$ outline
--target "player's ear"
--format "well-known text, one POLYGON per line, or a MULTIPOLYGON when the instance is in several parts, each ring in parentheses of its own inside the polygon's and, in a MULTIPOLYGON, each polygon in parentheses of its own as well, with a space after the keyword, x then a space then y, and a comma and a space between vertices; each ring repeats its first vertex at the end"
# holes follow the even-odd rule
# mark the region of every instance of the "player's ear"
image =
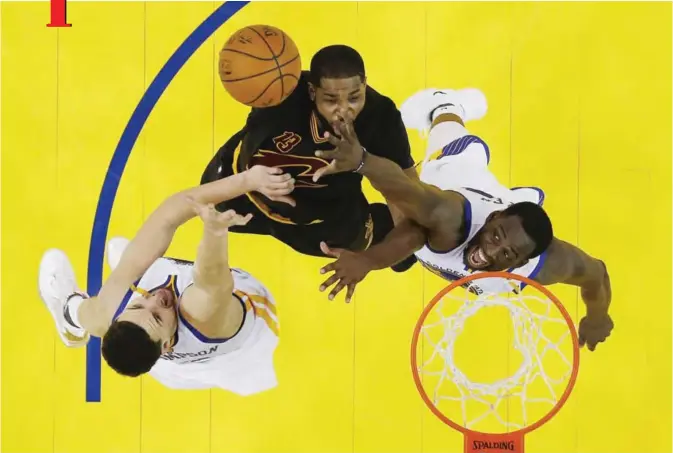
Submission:
POLYGON ((362 78, 362 83, 366 88, 367 82, 367 78, 368 77, 364 76, 362 78))
POLYGON ((172 352, 173 349, 170 340, 167 340, 162 343, 162 354, 164 354, 168 352, 172 352))
POLYGON ((311 101, 315 102, 316 92, 315 86, 310 82, 308 82, 308 90, 311 101))

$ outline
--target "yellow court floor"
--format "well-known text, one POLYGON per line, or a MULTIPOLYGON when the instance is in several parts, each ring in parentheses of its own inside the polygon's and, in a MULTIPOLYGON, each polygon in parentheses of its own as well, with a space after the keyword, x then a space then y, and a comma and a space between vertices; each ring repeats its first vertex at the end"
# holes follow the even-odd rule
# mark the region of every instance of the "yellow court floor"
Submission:
MULTIPOLYGON (((187 36, 221 5, 217 2, 69 2, 69 28, 47 28, 49 5, 44 2, 2 2, 1 17, 2 198, 2 452, 163 452, 188 453, 207 452, 461 452, 463 439, 429 413, 414 387, 409 364, 410 334, 423 307, 446 282, 416 266, 404 275, 385 270, 370 275, 358 288, 354 303, 330 302, 318 290, 322 260, 305 257, 266 237, 231 236, 231 263, 255 274, 272 290, 279 304, 282 338, 275 360, 280 385, 272 391, 246 398, 219 391, 171 391, 151 379, 123 379, 102 364, 102 402, 85 402, 86 351, 64 348, 36 291, 39 258, 47 247, 65 249, 75 265, 80 285, 86 289, 93 222, 103 182, 122 133, 146 90, 187 36)), ((153 208, 173 192, 198 183, 202 171, 216 149, 243 125, 248 109, 229 98, 216 76, 217 52, 231 33, 244 25, 267 23, 285 30, 299 46, 305 69, 315 51, 328 44, 343 43, 357 47, 365 59, 370 84, 399 103, 422 87, 479 87, 487 96, 490 110, 484 119, 467 125, 490 145, 492 170, 505 184, 543 187, 556 234, 606 262, 612 281, 614 332, 594 353, 582 350, 579 378, 568 403, 552 421, 527 437, 527 452, 671 452, 671 3, 343 2, 253 2, 244 6, 203 43, 170 83, 146 121, 123 172, 110 175, 119 182, 107 234, 131 237, 153 208)), ((192 221, 178 233, 169 254, 193 260, 200 222, 192 221)), ((553 286, 577 323, 585 311, 575 287, 553 286)), ((475 326, 490 339, 505 335, 503 326, 485 319, 475 326)), ((482 344, 462 358, 478 365, 489 358, 482 344)), ((415 158, 423 157, 424 142, 410 131, 415 158)), ((382 198, 368 187, 372 200, 382 198)))

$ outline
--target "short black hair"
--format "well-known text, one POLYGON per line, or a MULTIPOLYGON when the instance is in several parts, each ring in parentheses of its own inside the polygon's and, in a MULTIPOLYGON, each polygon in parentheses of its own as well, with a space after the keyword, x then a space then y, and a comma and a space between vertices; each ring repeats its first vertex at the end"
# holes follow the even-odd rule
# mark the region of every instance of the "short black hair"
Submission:
POLYGON ((534 258, 540 255, 547 249, 551 242, 553 237, 553 230, 550 218, 541 206, 532 202, 519 202, 511 205, 503 211, 504 214, 510 216, 514 215, 518 216, 521 220, 523 228, 526 233, 535 243, 535 247, 528 258, 534 258))
POLYGON ((363 82, 365 78, 365 69, 364 62, 360 54, 354 49, 345 45, 331 45, 321 49, 312 57, 310 68, 310 81, 316 86, 320 86, 320 82, 322 78, 347 78, 359 76, 363 82))
POLYGON ((154 341, 144 329, 138 325, 128 321, 114 321, 102 339, 102 354, 109 366, 121 375, 136 377, 149 371, 161 356, 161 341, 154 341))

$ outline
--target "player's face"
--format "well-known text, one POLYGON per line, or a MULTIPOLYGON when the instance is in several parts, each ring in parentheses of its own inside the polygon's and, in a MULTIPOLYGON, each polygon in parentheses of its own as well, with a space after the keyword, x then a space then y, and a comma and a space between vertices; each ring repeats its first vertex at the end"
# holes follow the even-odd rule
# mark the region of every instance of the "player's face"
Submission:
POLYGON ((328 78, 322 78, 319 86, 310 85, 310 90, 312 98, 320 115, 333 125, 337 123, 339 118, 344 118, 349 112, 353 119, 362 111, 365 103, 365 96, 366 82, 362 80, 358 75, 353 77, 336 79, 328 78))
POLYGON ((164 353, 170 348, 173 337, 177 328, 177 301, 172 291, 168 289, 159 289, 150 294, 137 298, 130 302, 118 319, 118 320, 129 321, 134 323, 146 330, 152 340, 161 341, 164 353))
POLYGON ((494 271, 501 271, 522 266, 528 261, 528 257, 533 251, 535 244, 526 233, 518 216, 507 216, 499 212, 491 214, 484 225, 470 242, 464 253, 464 263, 473 270, 494 271))

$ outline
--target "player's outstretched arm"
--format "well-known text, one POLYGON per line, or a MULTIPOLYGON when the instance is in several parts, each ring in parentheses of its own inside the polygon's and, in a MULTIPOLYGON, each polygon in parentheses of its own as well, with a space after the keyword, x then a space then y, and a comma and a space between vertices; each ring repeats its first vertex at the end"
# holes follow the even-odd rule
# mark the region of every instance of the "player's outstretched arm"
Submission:
POLYGON ((546 285, 557 283, 563 283, 576 286, 581 289, 581 295, 586 307, 586 316, 580 321, 579 332, 580 345, 586 344, 589 350, 593 351, 598 343, 603 342, 610 334, 613 327, 613 323, 608 313, 611 302, 611 289, 609 276, 605 264, 600 260, 593 258, 577 247, 564 241, 554 238, 547 250, 547 257, 541 270, 534 280, 546 285))
POLYGON ((387 201, 393 204, 408 218, 428 229, 434 231, 441 226, 454 209, 458 212, 462 212, 462 206, 456 197, 450 196, 436 187, 426 184, 415 178, 410 178, 398 165, 391 161, 366 152, 359 143, 354 128, 352 121, 347 119, 343 122, 339 132, 343 136, 339 138, 328 134, 327 138, 336 148, 331 151, 316 151, 315 156, 332 159, 329 165, 317 171, 313 179, 316 183, 320 177, 329 174, 354 170, 362 174, 369 179, 373 187, 385 197, 387 201))
POLYGON ((194 210, 193 202, 204 204, 216 204, 239 196, 251 191, 257 191, 281 201, 292 202, 287 196, 294 188, 294 182, 290 175, 282 173, 281 169, 256 166, 249 170, 214 182, 181 191, 167 198, 158 208, 153 211, 124 251, 117 266, 103 285, 96 299, 85 301, 78 311, 79 319, 86 330, 95 335, 104 334, 128 288, 159 258, 163 256, 169 246, 178 227, 197 215, 194 210))
POLYGON ((205 335, 211 338, 227 338, 235 334, 242 322, 243 308, 233 294, 234 285, 228 261, 228 227, 235 225, 245 225, 253 215, 241 216, 231 210, 221 213, 217 212, 212 204, 206 205, 194 202, 193 208, 203 221, 203 235, 198 248, 194 268, 194 285, 188 288, 182 296, 181 307, 182 312, 189 322, 205 335))
POLYGON ((369 272, 386 268, 394 265, 406 258, 414 252, 422 248, 426 240, 425 230, 413 221, 405 219, 398 225, 379 243, 364 251, 354 252, 343 249, 331 249, 323 242, 321 248, 323 253, 338 259, 320 269, 321 274, 332 273, 321 285, 319 290, 324 291, 334 285, 328 297, 331 300, 346 287, 346 303, 350 302, 357 284, 366 277, 369 272))

